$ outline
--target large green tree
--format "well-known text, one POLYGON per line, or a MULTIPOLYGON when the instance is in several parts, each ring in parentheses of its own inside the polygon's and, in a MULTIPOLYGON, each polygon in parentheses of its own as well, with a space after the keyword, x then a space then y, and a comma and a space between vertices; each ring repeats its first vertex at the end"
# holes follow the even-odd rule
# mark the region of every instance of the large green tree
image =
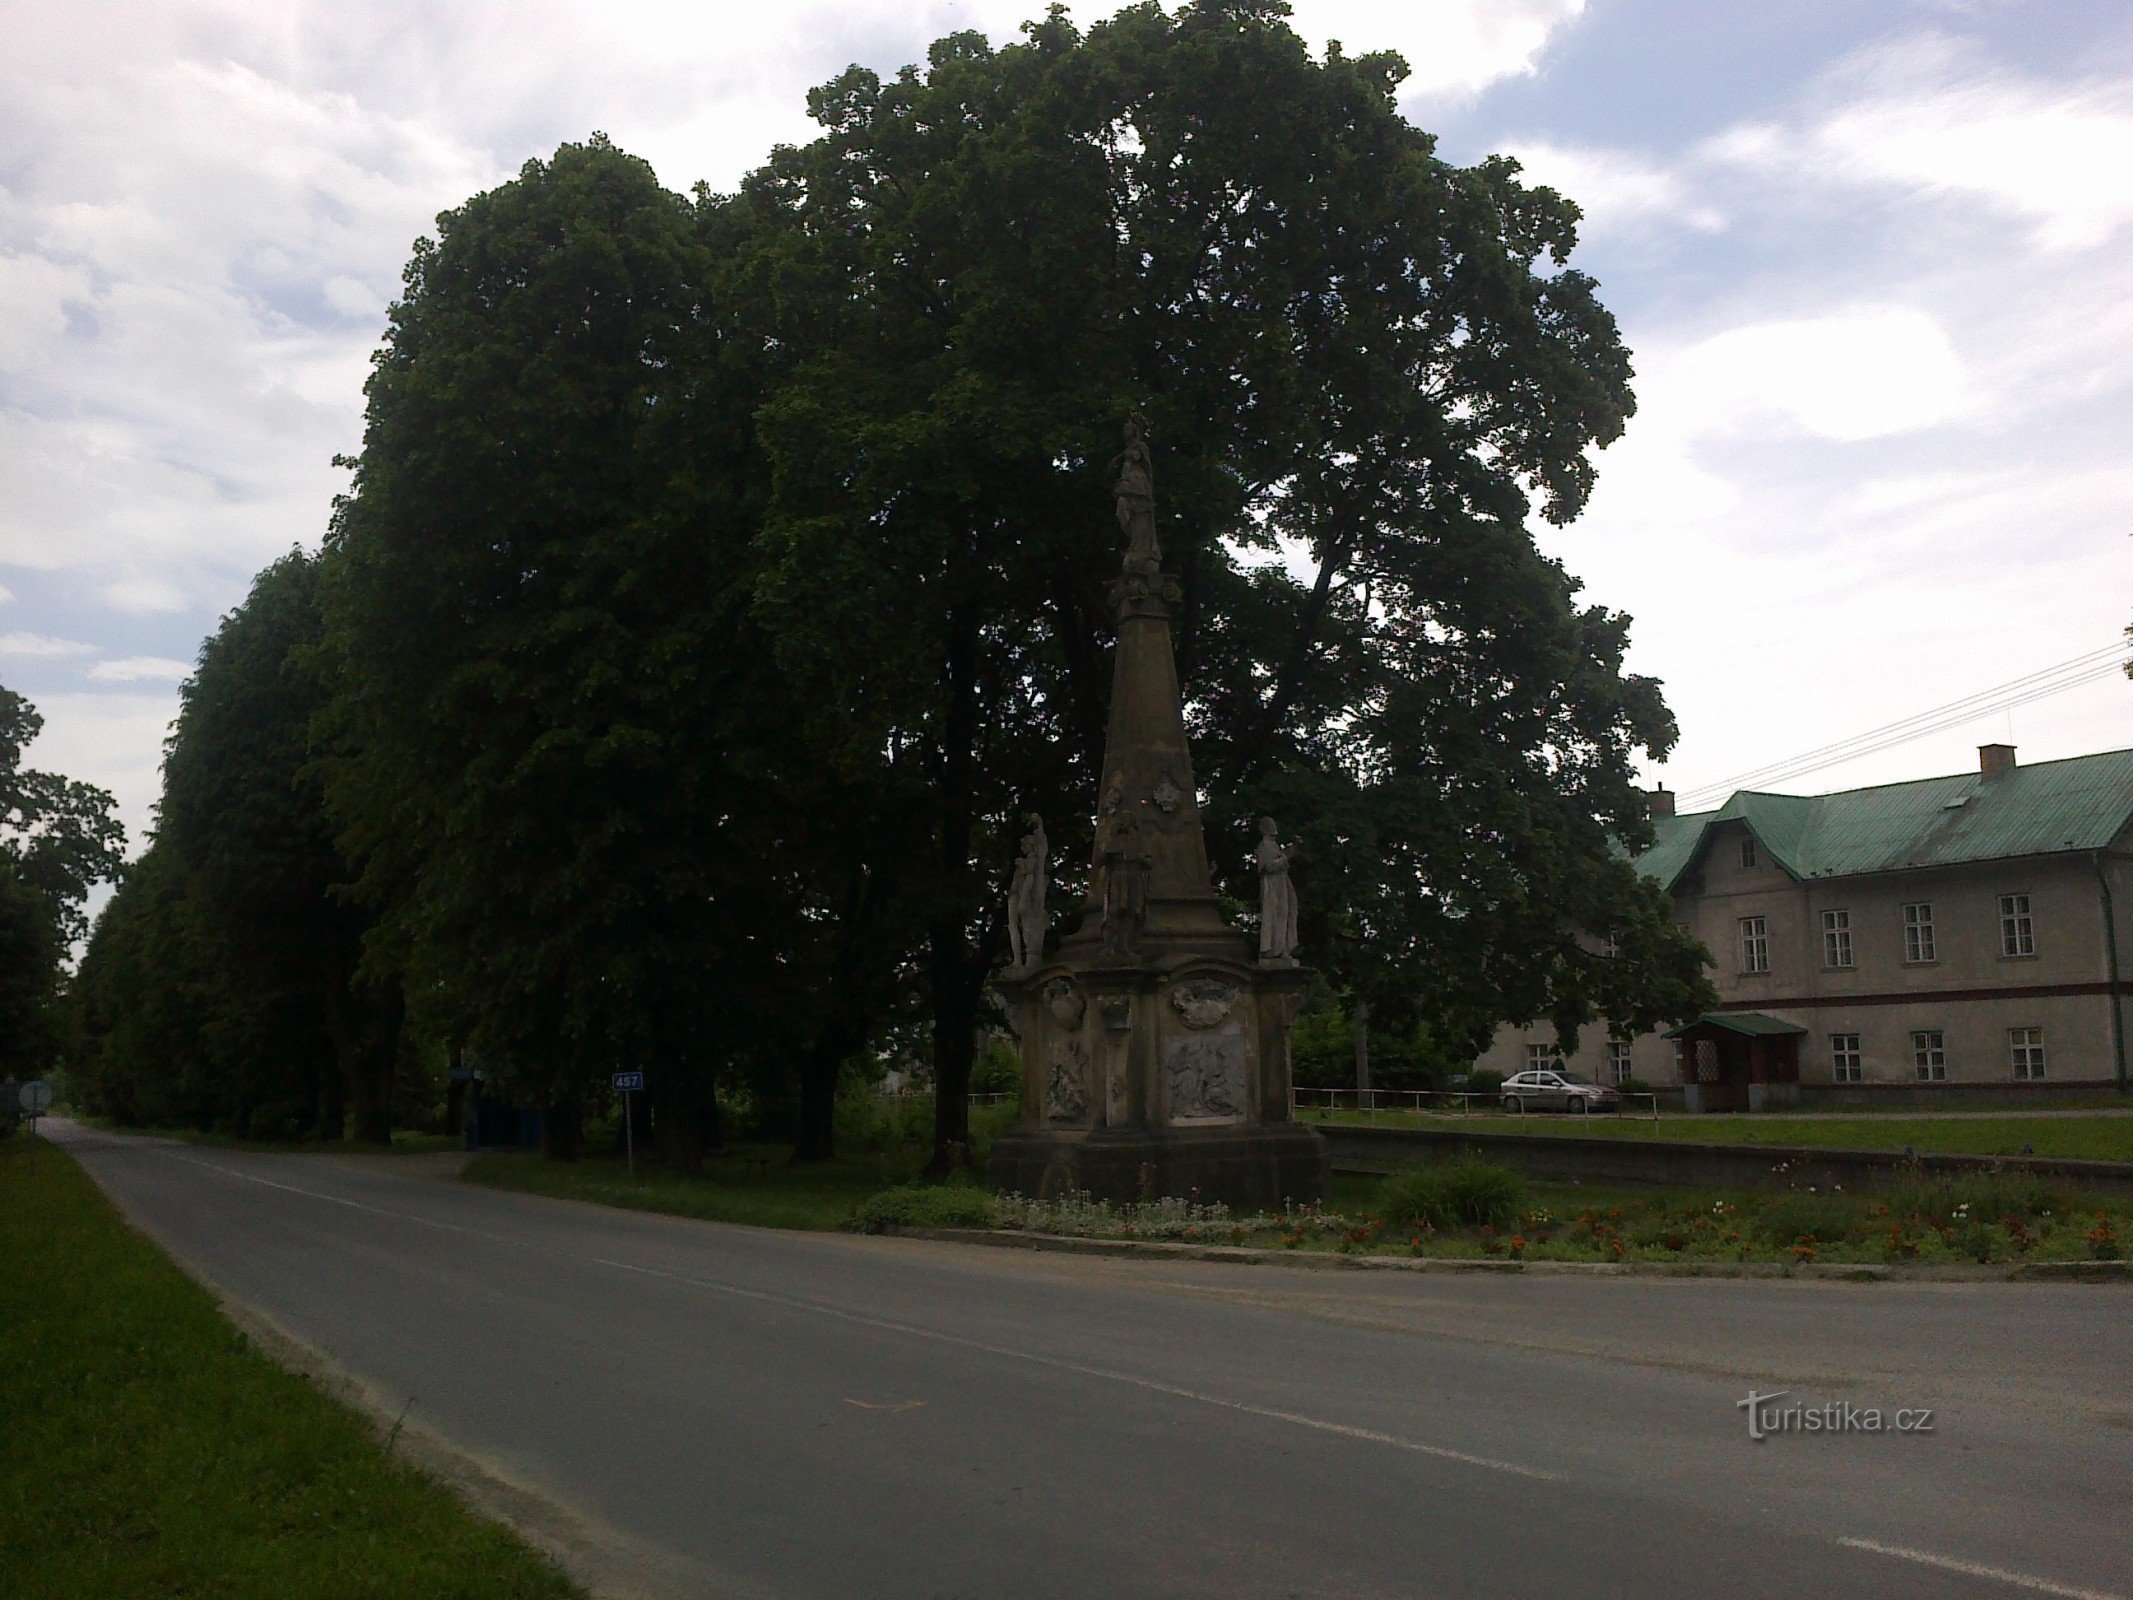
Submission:
POLYGON ((350 880, 326 819, 318 760, 318 722, 327 698, 316 559, 294 552, 268 567, 203 646, 166 747, 156 840, 100 921, 80 973, 84 1079, 89 1103, 123 1120, 168 1121, 285 1137, 389 1139, 404 1006, 394 982, 364 983, 357 975, 364 916, 345 894, 350 880))
POLYGON ((1665 753, 1675 733, 1655 685, 1623 671, 1626 619, 1576 602, 1576 584, 1535 548, 1527 519, 1571 520, 1632 408, 1629 361, 1589 278, 1569 266, 1578 210, 1501 160, 1455 168, 1396 109, 1397 58, 1308 54, 1277 4, 1211 0, 1171 13, 1143 4, 1081 34, 1056 10, 1008 49, 960 34, 890 81, 857 67, 812 97, 822 137, 779 154, 743 187, 762 325, 781 362, 762 432, 774 469, 760 610, 842 762, 921 778, 941 1158, 966 1139, 962 1108, 1017 808, 1038 805, 1073 858, 1082 850, 1108 685, 1109 470, 1125 410, 1144 412, 1157 449, 1158 521, 1184 597, 1177 631, 1218 859, 1242 863, 1250 811, 1274 808, 1298 836, 1309 954, 1380 1005, 1476 1041, 1496 1017, 1680 1010, 1701 994, 1698 957, 1620 855, 1649 836, 1633 758, 1665 753))
POLYGON ((30 1076, 52 1066, 55 1042, 54 1011, 67 949, 86 935, 85 900, 94 885, 117 877, 125 849, 112 795, 96 786, 23 766, 25 750, 43 728, 43 718, 26 698, 0 686, 0 1076, 30 1076))
POLYGON ((745 217, 667 193, 644 164, 595 137, 440 218, 436 239, 418 245, 370 384, 364 451, 327 543, 328 609, 339 680, 330 794, 379 917, 371 956, 409 974, 498 1077, 519 1083, 544 1106, 550 1152, 570 1154, 587 1099, 611 1067, 646 1070, 662 1148, 685 1166, 716 1136, 720 1074, 778 1087, 800 1075, 801 1154, 827 1154, 836 1066, 864 1042, 904 943, 889 929, 901 867, 874 825, 877 794, 817 761, 753 618, 756 536, 767 479, 754 428, 765 348, 733 331, 721 294, 745 217))

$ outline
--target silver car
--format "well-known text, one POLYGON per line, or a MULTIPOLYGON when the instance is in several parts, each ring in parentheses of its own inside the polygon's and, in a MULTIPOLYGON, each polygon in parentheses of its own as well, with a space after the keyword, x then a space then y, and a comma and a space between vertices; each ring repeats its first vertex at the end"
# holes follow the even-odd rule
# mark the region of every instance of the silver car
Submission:
POLYGON ((1615 1089, 1597 1084, 1577 1073, 1562 1069, 1534 1069, 1519 1073, 1504 1081, 1499 1092, 1503 1109, 1512 1113, 1551 1109, 1578 1114, 1615 1111, 1620 1105, 1620 1096, 1615 1089))

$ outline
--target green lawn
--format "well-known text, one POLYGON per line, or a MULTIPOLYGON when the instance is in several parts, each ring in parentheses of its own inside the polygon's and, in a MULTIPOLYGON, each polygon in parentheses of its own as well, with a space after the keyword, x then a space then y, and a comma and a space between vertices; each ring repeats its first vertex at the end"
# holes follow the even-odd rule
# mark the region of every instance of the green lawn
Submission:
POLYGON ((626 1174, 624 1161, 610 1157, 586 1157, 573 1162, 552 1162, 530 1154, 482 1154, 470 1159, 462 1174, 464 1180, 504 1189, 716 1221, 825 1231, 845 1224, 868 1195, 909 1180, 926 1161, 925 1149, 841 1156, 828 1162, 793 1165, 788 1145, 743 1145, 724 1156, 706 1161, 699 1176, 679 1176, 640 1158, 634 1183, 626 1174))
POLYGON ((14 1600, 106 1600, 114 1596, 263 1597, 560 1597, 580 1594, 543 1556, 468 1511, 446 1490, 386 1450, 364 1420, 258 1353, 220 1314, 210 1298, 122 1220, 74 1161, 46 1140, 0 1139, 0 1217, 5 1219, 6 1260, 0 1267, 0 1591, 14 1600))
POLYGON ((1732 1116, 1594 1117, 1535 1114, 1519 1117, 1491 1113, 1468 1116, 1381 1112, 1374 1114, 1305 1112, 1301 1120, 1367 1126, 1442 1129, 1483 1138, 1500 1135, 1595 1137, 1718 1143, 1991 1155, 2036 1156, 2133 1162, 2133 1115, 2056 1116, 2013 1113, 1955 1117, 1905 1116, 1885 1113, 1842 1117, 1732 1116))

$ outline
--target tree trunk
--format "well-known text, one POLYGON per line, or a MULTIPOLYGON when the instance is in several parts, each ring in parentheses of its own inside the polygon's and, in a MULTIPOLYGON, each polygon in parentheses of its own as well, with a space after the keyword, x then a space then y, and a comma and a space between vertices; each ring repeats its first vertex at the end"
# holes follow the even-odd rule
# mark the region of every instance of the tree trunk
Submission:
POLYGON ((646 1097, 651 1105, 653 1150, 660 1164, 683 1174, 698 1171, 705 1156, 719 1151, 723 1142, 715 1085, 706 1077, 677 1072, 650 1080, 658 1086, 646 1097))
POLYGON ((1358 998, 1354 1003, 1351 1020, 1355 1067, 1356 1089, 1367 1094, 1372 1089, 1369 1044, 1369 1005, 1366 999, 1358 998))
POLYGON ((322 1019, 334 1054, 331 1068, 319 1074, 316 1134, 324 1142, 340 1142, 344 1137, 349 1086, 356 1076, 360 1048, 355 1026, 346 968, 330 954, 320 960, 320 1000, 322 1019))
POLYGON ((541 1146, 543 1157, 553 1160, 574 1161, 581 1153, 583 1134, 583 1107, 581 1094, 575 1091, 548 1097, 541 1104, 541 1146))
POLYGON ((976 1029, 985 971, 973 957, 960 926, 934 934, 932 969, 933 1055, 935 1083, 935 1145, 926 1171, 929 1176, 944 1176, 973 1162, 969 1132, 968 1097, 975 1056, 976 1029))
POLYGON ((826 1161, 834 1155, 834 1119, 836 1092, 843 1060, 848 1052, 842 1051, 840 1042, 818 1045, 800 1061, 799 1078, 800 1098, 797 1129, 792 1159, 795 1163, 826 1161))
POLYGON ((968 1094, 974 1056, 973 1037, 986 972, 967 935, 967 912, 957 899, 974 891, 972 868, 974 820, 971 801, 979 714, 976 689, 978 641, 975 623, 966 606, 951 610, 944 678, 947 695, 938 780, 938 866, 948 907, 929 930, 931 1000, 936 1101, 934 1149, 926 1171, 937 1177, 969 1164, 968 1094))
POLYGON ((396 977, 386 982, 372 1006, 352 1068, 350 1100, 354 1111, 353 1137, 359 1142, 380 1145, 390 1144, 393 1100, 397 1081, 398 1057, 406 1009, 403 986, 396 977))

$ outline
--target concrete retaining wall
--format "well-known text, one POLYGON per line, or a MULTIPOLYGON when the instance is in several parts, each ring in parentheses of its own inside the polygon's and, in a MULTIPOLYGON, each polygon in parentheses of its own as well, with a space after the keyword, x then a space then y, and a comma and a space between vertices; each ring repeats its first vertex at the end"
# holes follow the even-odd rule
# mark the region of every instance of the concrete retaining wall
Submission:
POLYGON ((1924 1154, 1910 1159, 1898 1152, 1688 1143, 1651 1139, 1495 1134, 1318 1123, 1337 1171, 1386 1171, 1473 1152, 1542 1180, 1683 1187, 1860 1188, 1916 1179, 2021 1173, 2058 1186, 2133 1195, 2133 1163, 2043 1158, 1924 1154))

